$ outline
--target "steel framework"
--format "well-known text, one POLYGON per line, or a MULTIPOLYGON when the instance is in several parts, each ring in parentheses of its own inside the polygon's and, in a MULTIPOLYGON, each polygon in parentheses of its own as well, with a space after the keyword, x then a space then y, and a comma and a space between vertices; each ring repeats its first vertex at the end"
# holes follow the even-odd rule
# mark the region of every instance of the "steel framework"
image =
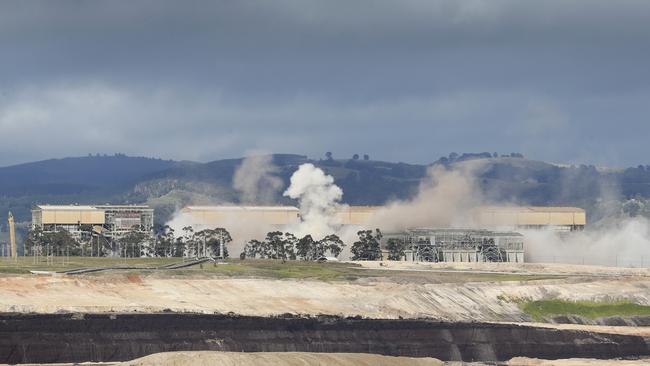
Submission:
POLYGON ((433 262, 523 262, 524 258, 523 245, 523 235, 513 232, 501 232, 472 229, 448 229, 426 228, 416 228, 407 230, 401 233, 391 234, 386 234, 386 238, 397 238, 405 243, 407 260, 433 262))

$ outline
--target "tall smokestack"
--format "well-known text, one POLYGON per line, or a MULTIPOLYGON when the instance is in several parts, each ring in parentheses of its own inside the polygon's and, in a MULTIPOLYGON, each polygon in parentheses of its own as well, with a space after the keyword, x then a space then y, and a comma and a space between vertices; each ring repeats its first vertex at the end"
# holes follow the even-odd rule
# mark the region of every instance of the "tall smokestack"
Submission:
POLYGON ((11 212, 9 212, 8 215, 9 237, 11 248, 11 254, 12 258, 17 259, 17 249, 15 237, 15 233, 14 220, 13 216, 11 212))

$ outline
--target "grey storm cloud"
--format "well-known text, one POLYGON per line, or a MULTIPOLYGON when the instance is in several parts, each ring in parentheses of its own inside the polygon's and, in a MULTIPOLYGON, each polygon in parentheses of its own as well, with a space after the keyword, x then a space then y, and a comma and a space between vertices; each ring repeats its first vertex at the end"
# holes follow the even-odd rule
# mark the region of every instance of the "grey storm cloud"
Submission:
POLYGON ((340 157, 365 152, 378 159, 429 162, 452 151, 519 151, 531 157, 562 162, 580 162, 615 165, 646 164, 650 87, 650 1, 527 1, 431 0, 319 1, 303 0, 247 1, 5 1, 0 4, 0 165, 45 158, 100 152, 115 152, 180 159, 208 160, 236 156, 253 149, 320 156, 327 150, 340 157))

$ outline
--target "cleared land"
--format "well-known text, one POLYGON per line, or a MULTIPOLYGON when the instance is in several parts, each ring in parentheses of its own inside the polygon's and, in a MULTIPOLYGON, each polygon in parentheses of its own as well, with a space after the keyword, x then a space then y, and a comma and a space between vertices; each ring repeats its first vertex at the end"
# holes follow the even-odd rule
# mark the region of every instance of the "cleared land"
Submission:
POLYGON ((189 365, 222 365, 226 366, 245 365, 275 366, 284 365, 292 366, 305 365, 357 366, 379 366, 383 365, 406 366, 441 366, 445 364, 438 360, 430 358, 420 358, 394 357, 366 354, 332 353, 334 354, 320 353, 288 352, 266 353, 199 352, 175 352, 156 354, 122 364, 126 366, 147 366, 159 365, 166 366, 189 365))
POLYGON ((0 275, 5 274, 29 274, 31 270, 48 271, 65 271, 79 268, 96 267, 111 267, 115 266, 132 267, 157 267, 182 261, 180 258, 115 258, 93 257, 72 257, 19 257, 15 260, 8 258, 0 258, 0 275))
MULTIPOLYGON (((325 314, 379 318, 432 318, 451 321, 503 321, 520 322, 533 321, 535 317, 520 308, 521 302, 548 300, 611 302, 622 301, 650 307, 650 281, 636 272, 623 276, 592 270, 592 276, 583 276, 581 266, 570 266, 573 272, 553 266, 515 266, 511 264, 459 268, 451 266, 406 264, 387 262, 382 267, 377 263, 318 263, 291 261, 232 260, 224 264, 207 263, 187 269, 171 270, 123 270, 99 272, 83 275, 42 276, 6 273, 0 277, 0 312, 43 312, 72 311, 95 312, 144 312, 167 311, 210 313, 235 313, 244 315, 311 314, 325 314)), ((65 269, 93 266, 123 265, 123 259, 73 258, 65 269)), ((150 267, 172 263, 175 259, 131 259, 126 265, 150 267)), ((28 264, 34 265, 29 258, 20 258, 28 264)), ((47 269, 52 267, 37 266, 28 268, 47 269)), ((13 272, 24 269, 11 266, 13 272)))
MULTIPOLYGON (((650 270, 552 264, 410 263, 396 262, 318 263, 291 261, 231 260, 223 264, 205 263, 201 266, 175 270, 151 269, 179 262, 178 258, 143 259, 71 258, 63 263, 61 257, 49 262, 42 258, 35 263, 33 258, 20 258, 16 263, 0 259, 0 312, 157 312, 168 311, 210 313, 235 313, 244 315, 323 314, 377 318, 431 318, 443 320, 527 323, 531 325, 619 334, 650 336, 650 327, 532 323, 539 319, 547 320, 549 316, 570 314, 585 317, 650 315, 650 270), (66 275, 43 276, 30 274, 28 270, 61 271, 84 267, 131 267, 126 269, 70 276, 66 275)), ((239 365, 288 364, 332 364, 412 365, 410 359, 390 358, 386 363, 372 355, 338 355, 228 354, 209 352, 183 352, 175 354, 153 355, 126 364, 133 365, 235 364, 239 365)), ((550 361, 518 358, 506 364, 513 365, 647 365, 648 360, 627 361, 571 360, 550 361)), ((444 364, 431 359, 429 364, 444 364)))
MULTIPOLYGON (((199 277, 205 278, 214 277, 246 278, 297 279, 310 279, 324 281, 352 281, 363 279, 381 278, 385 280, 411 282, 427 282, 436 283, 482 281, 523 281, 560 278, 565 277, 561 275, 514 273, 495 273, 447 272, 431 273, 406 270, 399 270, 388 273, 381 267, 370 269, 359 263, 345 262, 318 263, 305 261, 249 260, 230 259, 219 263, 208 262, 204 264, 172 271, 158 267, 183 262, 182 258, 120 258, 58 257, 47 259, 41 257, 37 260, 27 257, 20 257, 17 261, 7 260, 0 260, 0 274, 29 274, 31 270, 59 272, 82 268, 91 268, 114 267, 113 273, 128 273, 144 275, 199 277)), ((107 271, 95 273, 97 275, 105 275, 107 271)))
MULTIPOLYGON (((117 365, 124 366, 174 366, 189 365, 258 366, 273 366, 286 365, 290 366, 317 365, 340 366, 408 366, 480 366, 489 364, 468 362, 444 362, 431 358, 416 358, 383 356, 368 354, 354 354, 346 353, 330 354, 297 352, 259 353, 205 352, 171 352, 152 355, 117 365)), ((609 365, 620 366, 636 366, 647 365, 650 360, 605 360, 583 359, 553 360, 544 360, 518 357, 501 364, 511 366, 605 366, 609 365)))

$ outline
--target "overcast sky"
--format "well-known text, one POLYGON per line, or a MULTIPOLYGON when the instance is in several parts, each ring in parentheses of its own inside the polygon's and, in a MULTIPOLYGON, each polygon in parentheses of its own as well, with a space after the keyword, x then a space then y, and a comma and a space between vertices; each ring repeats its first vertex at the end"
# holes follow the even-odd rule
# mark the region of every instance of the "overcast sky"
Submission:
POLYGON ((608 0, 478 1, 371 0, 91 1, 49 1, 7 0, 0 3, 0 166, 47 158, 118 152, 127 154, 204 161, 240 156, 251 150, 298 153, 318 157, 331 150, 336 158, 368 153, 373 159, 425 163, 452 152, 520 152, 534 159, 561 162, 624 166, 650 163, 650 1, 608 0))

